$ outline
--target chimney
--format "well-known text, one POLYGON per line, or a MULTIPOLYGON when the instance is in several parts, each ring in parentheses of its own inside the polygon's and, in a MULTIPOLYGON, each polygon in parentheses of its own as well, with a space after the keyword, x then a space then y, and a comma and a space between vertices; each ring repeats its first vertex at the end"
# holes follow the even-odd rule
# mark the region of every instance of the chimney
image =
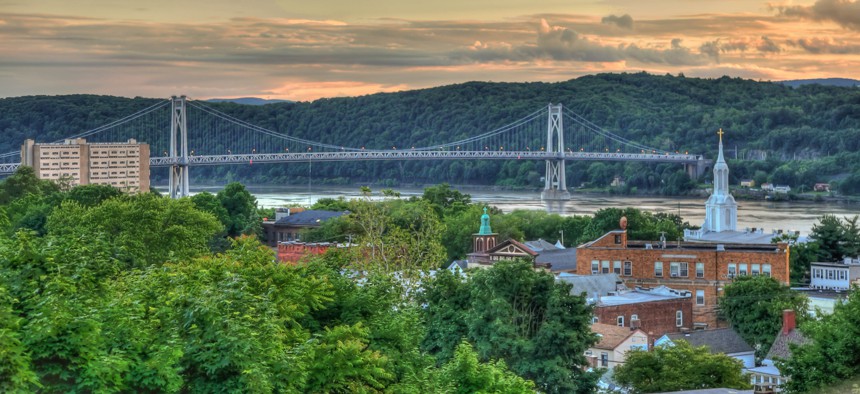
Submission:
POLYGON ((783 310, 783 321, 782 334, 788 334, 796 328, 796 324, 795 311, 790 309, 785 309, 787 310, 783 310))

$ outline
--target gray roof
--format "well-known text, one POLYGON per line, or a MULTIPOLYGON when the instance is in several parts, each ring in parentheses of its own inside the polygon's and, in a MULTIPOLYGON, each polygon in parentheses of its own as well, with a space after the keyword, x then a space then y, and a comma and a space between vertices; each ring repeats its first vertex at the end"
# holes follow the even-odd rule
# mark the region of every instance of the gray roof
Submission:
POLYGON ((719 243, 732 244, 770 244, 772 239, 779 234, 764 232, 727 231, 722 231, 720 232, 707 232, 703 234, 701 238, 685 238, 685 241, 692 242, 719 243))
POLYGON ((791 352, 789 348, 789 344, 801 345, 810 342, 798 329, 792 329, 788 334, 784 334, 781 329, 769 351, 765 358, 765 359, 774 360, 777 358, 783 359, 787 359, 791 358, 791 352))
POLYGON ((277 226, 297 226, 302 227, 317 226, 329 219, 341 216, 350 213, 347 211, 336 211, 314 210, 307 210, 296 213, 278 219, 274 224, 277 226))
POLYGON ((576 295, 586 293, 587 298, 594 297, 595 293, 601 296, 606 296, 609 292, 613 292, 617 290, 617 283, 620 282, 619 278, 615 273, 604 274, 581 276, 559 276, 556 280, 566 282, 574 285, 570 293, 576 295))
POLYGON ((536 258, 535 263, 547 263, 551 264, 551 271, 557 272, 558 271, 575 271, 577 267, 576 261, 577 253, 577 248, 571 248, 565 249, 546 250, 540 253, 536 258))
POLYGON ((650 290, 637 289, 633 291, 622 292, 614 296, 604 296, 598 301, 599 306, 611 306, 669 300, 681 300, 686 299, 692 302, 691 293, 688 291, 679 291, 668 288, 664 286, 650 290))
POLYGON ((688 390, 671 392, 657 393, 658 394, 752 394, 755 392, 752 390, 744 390, 725 388, 711 388, 713 389, 708 389, 688 390))
POLYGON ((665 334, 673 341, 680 340, 684 340, 694 346, 708 346, 712 353, 717 353, 734 354, 739 353, 754 352, 754 349, 748 344, 731 328, 722 328, 724 329, 704 330, 696 330, 685 333, 673 333, 665 334))
POLYGON ((555 246, 555 244, 550 243, 542 239, 535 240, 522 242, 527 246, 534 251, 539 252, 543 252, 555 250, 558 250, 559 248, 555 246))

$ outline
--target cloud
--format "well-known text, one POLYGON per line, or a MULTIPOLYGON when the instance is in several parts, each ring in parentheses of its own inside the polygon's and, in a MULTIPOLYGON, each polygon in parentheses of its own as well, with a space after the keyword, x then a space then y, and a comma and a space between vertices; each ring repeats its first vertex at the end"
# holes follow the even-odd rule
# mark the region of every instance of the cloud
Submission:
POLYGON ((601 23, 606 24, 610 24, 615 25, 621 28, 628 29, 633 29, 633 20, 631 16, 627 14, 620 16, 610 15, 602 18, 601 23))
POLYGON ((836 23, 843 27, 854 30, 860 30, 860 1, 854 0, 817 0, 812 6, 792 6, 770 5, 771 8, 777 10, 779 15, 819 21, 831 21, 836 23))
POLYGON ((760 41, 756 48, 761 52, 766 53, 778 53, 782 51, 781 47, 772 40, 766 36, 762 36, 760 41))
POLYGON ((795 41, 791 41, 790 44, 800 47, 806 51, 813 54, 860 54, 860 44, 852 43, 847 44, 840 42, 836 42, 832 39, 816 38, 802 38, 795 41))

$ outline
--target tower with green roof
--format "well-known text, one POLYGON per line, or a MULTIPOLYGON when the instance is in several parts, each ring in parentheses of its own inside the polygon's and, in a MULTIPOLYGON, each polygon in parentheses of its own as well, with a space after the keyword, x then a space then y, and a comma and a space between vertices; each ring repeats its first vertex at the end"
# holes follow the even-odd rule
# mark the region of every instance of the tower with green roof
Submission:
POLYGON ((486 252, 496 246, 497 234, 492 232, 490 221, 490 217, 487 211, 487 207, 484 207, 479 230, 478 233, 473 234, 473 254, 486 254, 486 252))

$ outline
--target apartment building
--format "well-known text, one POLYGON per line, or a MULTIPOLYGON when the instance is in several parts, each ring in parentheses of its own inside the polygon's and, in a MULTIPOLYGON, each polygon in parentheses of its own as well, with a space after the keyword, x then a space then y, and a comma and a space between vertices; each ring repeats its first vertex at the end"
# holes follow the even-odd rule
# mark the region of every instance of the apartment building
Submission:
POLYGON ((22 164, 34 168, 37 178, 57 181, 68 181, 71 186, 94 184, 110 185, 130 194, 150 189, 149 145, 130 138, 127 142, 89 143, 83 138, 68 139, 61 143, 37 143, 29 138, 22 146, 21 154, 22 164))

